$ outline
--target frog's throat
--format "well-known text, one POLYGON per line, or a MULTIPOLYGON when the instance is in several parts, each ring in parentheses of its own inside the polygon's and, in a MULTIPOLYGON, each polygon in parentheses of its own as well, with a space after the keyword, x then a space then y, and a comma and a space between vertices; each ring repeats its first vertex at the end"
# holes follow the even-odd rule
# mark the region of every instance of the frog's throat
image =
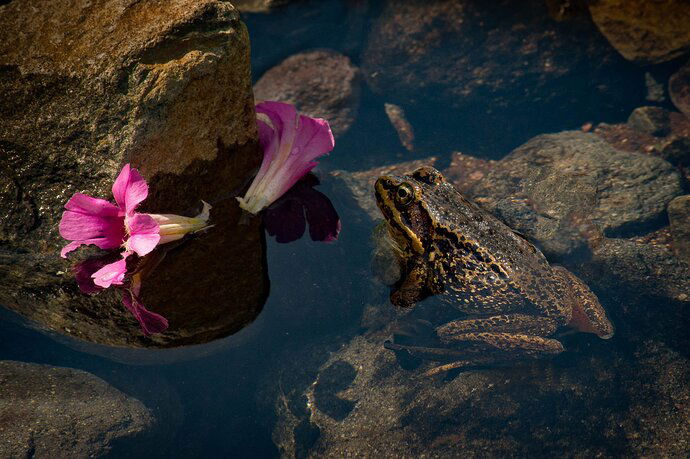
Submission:
POLYGON ((402 221, 402 217, 400 213, 396 208, 392 191, 384 185, 385 181, 391 182, 388 177, 383 177, 376 181, 375 187, 377 203, 381 211, 386 218, 391 236, 399 245, 403 246, 408 245, 413 252, 419 254, 424 254, 424 247, 420 238, 402 221))

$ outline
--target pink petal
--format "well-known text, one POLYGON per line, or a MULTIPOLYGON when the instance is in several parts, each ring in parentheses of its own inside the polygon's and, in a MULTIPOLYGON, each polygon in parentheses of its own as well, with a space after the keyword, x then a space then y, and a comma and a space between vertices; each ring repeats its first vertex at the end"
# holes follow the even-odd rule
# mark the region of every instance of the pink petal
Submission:
POLYGON ((160 241, 159 229, 159 224, 150 216, 146 214, 136 213, 132 216, 126 218, 126 224, 129 229, 130 238, 126 241, 128 249, 136 252, 139 256, 143 256, 151 252, 160 241))
POLYGON ((108 201, 98 198, 94 198, 82 193, 75 193, 66 204, 65 207, 68 210, 83 214, 87 214, 104 217, 117 217, 120 211, 118 207, 108 201))
POLYGON ((120 217, 104 217, 79 213, 71 211, 64 211, 59 226, 59 231, 61 236, 66 239, 75 241, 100 238, 113 238, 113 243, 115 248, 121 243, 124 232, 124 219, 120 217), (119 241, 114 239, 119 237, 119 241))
POLYGON ((132 213, 135 209, 148 195, 148 186, 146 182, 136 169, 131 168, 130 164, 126 164, 118 176, 113 185, 112 190, 113 195, 119 207, 128 214, 132 213))
POLYGON ((163 333, 169 326, 167 319, 160 315, 146 309, 138 297, 138 296, 127 290, 122 290, 122 301, 124 306, 132 313, 139 323, 144 334, 148 336, 155 333, 163 333))
POLYGON ((113 263, 108 264, 91 275, 94 280, 94 284, 103 288, 107 288, 113 285, 122 285, 127 269, 126 259, 129 253, 124 252, 123 258, 113 263))
POLYGON ((335 147, 334 138, 327 120, 312 118, 300 114, 300 120, 299 129, 293 145, 293 154, 299 154, 301 161, 310 161, 328 153, 335 147))
POLYGON ((273 101, 266 101, 256 105, 256 112, 266 115, 270 120, 281 142, 292 138, 292 134, 296 130, 298 118, 297 110, 294 105, 273 101))

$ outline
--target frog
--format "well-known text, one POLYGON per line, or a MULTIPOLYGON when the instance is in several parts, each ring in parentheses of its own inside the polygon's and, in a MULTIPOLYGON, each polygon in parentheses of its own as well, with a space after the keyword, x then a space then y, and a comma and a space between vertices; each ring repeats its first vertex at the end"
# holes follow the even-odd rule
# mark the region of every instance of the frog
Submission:
POLYGON ((390 302, 399 309, 409 309, 431 296, 439 298, 456 316, 435 326, 424 320, 432 345, 418 346, 386 340, 385 348, 448 363, 433 368, 426 373, 433 374, 458 368, 488 365, 527 358, 538 358, 558 354, 564 351, 563 343, 554 336, 558 330, 591 333, 605 340, 614 336, 614 328, 597 297, 580 278, 562 266, 551 264, 540 250, 522 234, 515 231, 502 221, 467 198, 437 170, 429 166, 423 166, 406 175, 385 175, 378 178, 374 185, 375 197, 397 255, 401 276, 391 289, 390 302))

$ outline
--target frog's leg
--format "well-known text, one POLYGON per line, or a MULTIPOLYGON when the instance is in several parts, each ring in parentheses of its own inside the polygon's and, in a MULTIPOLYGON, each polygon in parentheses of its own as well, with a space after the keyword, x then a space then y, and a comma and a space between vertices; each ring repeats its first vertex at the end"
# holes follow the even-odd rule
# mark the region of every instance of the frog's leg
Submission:
POLYGON ((452 321, 437 328, 437 333, 440 338, 447 340, 453 340, 453 336, 467 333, 478 332, 505 332, 520 333, 530 335, 546 336, 550 335, 556 331, 558 325, 555 320, 547 317, 522 314, 503 314, 480 318, 452 321))
POLYGON ((570 326, 581 332, 593 333, 604 339, 608 339, 612 337, 614 333, 614 328, 595 294, 576 276, 565 268, 558 266, 552 266, 554 272, 568 284, 570 294, 570 305, 572 309, 572 315, 568 324, 570 326))
POLYGON ((401 307, 410 307, 427 297, 431 292, 428 285, 428 267, 421 258, 412 258, 408 263, 407 272, 406 276, 391 295, 390 300, 393 305, 401 307))

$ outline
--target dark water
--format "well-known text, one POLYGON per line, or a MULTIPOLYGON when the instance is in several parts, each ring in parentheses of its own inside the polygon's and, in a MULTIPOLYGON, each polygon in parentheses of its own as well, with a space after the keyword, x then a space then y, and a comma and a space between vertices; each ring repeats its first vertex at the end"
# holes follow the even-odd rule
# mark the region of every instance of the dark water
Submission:
MULTIPOLYGON (((152 457, 275 457, 279 453, 271 438, 276 415, 274 407, 282 386, 291 387, 313 378, 319 363, 360 331, 360 317, 365 305, 385 303, 389 290, 371 282, 370 266, 372 222, 364 218, 340 183, 327 175, 334 169, 356 170, 439 154, 441 168, 448 164, 448 152, 459 151, 497 160, 534 135, 545 132, 579 128, 586 121, 620 122, 626 119, 631 109, 644 103, 643 69, 624 63, 611 67, 610 81, 616 82, 615 97, 583 104, 572 110, 543 109, 536 100, 533 107, 508 108, 490 124, 485 118, 477 123, 478 106, 444 110, 442 102, 419 103, 407 114, 418 133, 416 154, 405 153, 382 108, 388 98, 376 95, 362 83, 361 105, 356 121, 347 134, 337 141, 335 150, 319 164, 320 190, 331 198, 341 218, 343 230, 338 241, 330 244, 313 242, 307 237, 290 244, 279 244, 267 237, 268 262, 271 292, 262 314, 241 338, 209 356, 163 365, 128 365, 78 351, 19 324, 8 315, 0 324, 0 358, 82 369, 99 376, 123 392, 142 401, 159 421, 153 432, 142 435, 136 441, 115 444, 111 457, 146 454, 152 457), (502 123, 514 116, 522 128, 516 129, 502 123), (294 362, 305 361, 300 371, 294 362)), ((252 61, 254 78, 293 53, 314 48, 331 48, 346 54, 359 66, 373 20, 382 12, 378 2, 340 1, 304 1, 289 5, 270 15, 244 15, 252 40, 252 61)), ((568 79, 560 89, 565 97, 571 90, 568 79)), ((668 72, 662 66, 653 71, 668 72)))

